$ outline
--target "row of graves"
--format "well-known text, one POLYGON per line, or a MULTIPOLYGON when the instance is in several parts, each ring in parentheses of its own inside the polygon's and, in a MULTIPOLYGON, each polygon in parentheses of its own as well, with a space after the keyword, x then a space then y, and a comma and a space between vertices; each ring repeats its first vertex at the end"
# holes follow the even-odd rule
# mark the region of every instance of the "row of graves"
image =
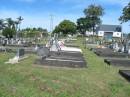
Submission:
POLYGON ((28 53, 35 53, 35 48, 37 48, 37 45, 41 45, 36 43, 38 42, 36 42, 37 40, 36 39, 22 38, 13 38, 9 39, 4 37, 0 37, 0 52, 16 52, 14 53, 18 52, 18 49, 24 48, 25 52, 28 53))
POLYGON ((35 64, 38 64, 46 66, 50 66, 63 67, 78 68, 82 68, 86 67, 86 61, 84 59, 82 52, 82 50, 77 47, 79 46, 77 46, 73 43, 77 40, 75 39, 64 39, 58 40, 58 39, 55 35, 55 37, 50 39, 50 40, 46 46, 45 48, 45 46, 41 47, 38 48, 37 53, 39 57, 35 62, 35 64))
POLYGON ((27 47, 21 46, 16 49, 16 55, 12 58, 10 59, 6 62, 4 63, 15 64, 28 57, 27 55, 28 53, 31 54, 36 54, 37 56, 36 60, 34 60, 34 64, 39 65, 46 66, 61 67, 78 68, 82 68, 87 67, 86 64, 86 62, 83 56, 82 51, 82 50, 78 48, 79 47, 74 44, 74 41, 75 43, 76 39, 64 39, 58 40, 58 39, 55 35, 54 37, 49 39, 48 43, 46 45, 42 45, 36 44, 36 45, 31 47, 27 47))
MULTIPOLYGON (((110 45, 105 46, 101 46, 97 48, 92 48, 91 50, 97 55, 104 58, 104 62, 108 64, 109 65, 117 66, 122 67, 129 68, 130 66, 130 58, 129 60, 130 56, 130 41, 126 41, 128 42, 124 42, 123 44, 114 43, 110 45)), ((124 77, 129 81, 130 81, 130 70, 119 70, 119 74, 120 74, 124 77)))

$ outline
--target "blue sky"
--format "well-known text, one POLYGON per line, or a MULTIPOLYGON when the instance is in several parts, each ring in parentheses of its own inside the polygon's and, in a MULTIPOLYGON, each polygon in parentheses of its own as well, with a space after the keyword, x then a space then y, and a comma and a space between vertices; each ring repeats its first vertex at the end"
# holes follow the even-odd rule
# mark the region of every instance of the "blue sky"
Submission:
MULTIPOLYGON (((83 11, 86 8, 91 4, 99 4, 104 8, 105 14, 102 18, 103 24, 120 24, 120 21, 119 23, 118 19, 122 12, 123 7, 128 4, 129 0, 0 0, 0 18, 6 18, 10 17, 14 19, 18 17, 18 16, 22 16, 24 19, 21 26, 23 27, 21 28, 32 27, 39 27, 48 28, 46 29, 50 30, 50 15, 53 14, 54 24, 54 26, 58 25, 62 20, 67 19, 72 20, 70 21, 76 22, 77 19, 84 16, 83 11)), ((130 22, 129 22, 122 25, 123 27, 123 32, 130 32, 130 22)))

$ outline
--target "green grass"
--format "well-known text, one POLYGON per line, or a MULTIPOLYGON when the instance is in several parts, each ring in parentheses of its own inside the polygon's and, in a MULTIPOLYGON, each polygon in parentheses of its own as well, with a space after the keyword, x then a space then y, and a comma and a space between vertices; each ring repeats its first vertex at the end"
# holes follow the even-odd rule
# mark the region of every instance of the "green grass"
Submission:
POLYGON ((80 39, 81 40, 77 42, 83 50, 85 59, 86 59, 88 64, 88 68, 80 69, 59 68, 50 68, 39 66, 33 64, 36 57, 35 55, 29 55, 29 58, 26 59, 22 61, 18 64, 13 65, 11 64, 4 64, 10 57, 14 56, 14 54, 10 54, 0 53, 0 97, 130 97, 130 83, 128 83, 125 79, 121 77, 118 73, 119 68, 106 65, 103 61, 103 59, 98 57, 92 52, 86 49, 82 46, 82 40, 80 39))

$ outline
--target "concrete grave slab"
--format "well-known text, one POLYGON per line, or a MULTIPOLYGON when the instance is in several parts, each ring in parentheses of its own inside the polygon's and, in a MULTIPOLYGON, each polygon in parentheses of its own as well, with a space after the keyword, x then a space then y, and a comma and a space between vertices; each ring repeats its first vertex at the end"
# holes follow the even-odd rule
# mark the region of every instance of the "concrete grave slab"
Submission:
POLYGON ((104 62, 108 64, 109 65, 117 66, 130 67, 130 60, 128 59, 123 58, 113 59, 107 58, 109 59, 104 59, 104 62))
POLYGON ((65 59, 58 59, 52 58, 48 58, 44 60, 37 60, 37 64, 39 64, 45 66, 50 66, 63 67, 76 68, 82 68, 86 67, 86 62, 84 61, 75 60, 71 60, 67 59, 69 60, 65 59))
POLYGON ((121 58, 125 58, 130 57, 128 54, 124 53, 115 52, 112 50, 108 48, 100 49, 102 48, 98 49, 93 49, 94 53, 99 56, 104 57, 112 57, 121 58))
POLYGON ((125 78, 130 82, 130 70, 119 70, 119 74, 123 76, 125 78))
POLYGON ((84 59, 82 54, 78 52, 79 53, 75 52, 70 52, 72 53, 66 52, 61 52, 58 54, 55 52, 50 52, 50 56, 44 59, 37 59, 35 62, 35 64, 37 64, 45 66, 50 66, 63 67, 78 68, 88 67, 85 65, 87 64, 85 60, 84 59))

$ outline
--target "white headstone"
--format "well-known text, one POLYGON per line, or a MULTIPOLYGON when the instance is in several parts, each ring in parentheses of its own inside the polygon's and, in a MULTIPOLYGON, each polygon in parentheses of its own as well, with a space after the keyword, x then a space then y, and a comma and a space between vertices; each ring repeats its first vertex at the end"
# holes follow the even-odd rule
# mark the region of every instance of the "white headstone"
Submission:
POLYGON ((119 48, 118 43, 115 43, 113 47, 114 51, 117 51, 115 52, 119 51, 119 48))
POLYGON ((50 49, 50 51, 56 51, 57 52, 61 50, 61 49, 59 45, 57 40, 54 40, 50 49))
POLYGON ((128 54, 130 54, 130 49, 128 49, 128 54))

